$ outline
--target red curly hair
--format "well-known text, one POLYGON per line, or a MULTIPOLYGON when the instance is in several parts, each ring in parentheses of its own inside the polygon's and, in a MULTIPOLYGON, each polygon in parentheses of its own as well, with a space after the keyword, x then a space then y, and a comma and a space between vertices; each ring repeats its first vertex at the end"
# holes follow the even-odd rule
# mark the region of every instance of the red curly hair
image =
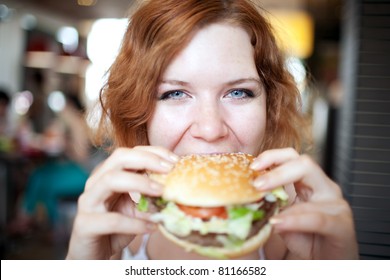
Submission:
POLYGON ((158 1, 150 0, 143 3, 140 7, 130 18, 120 51, 109 71, 107 82, 100 92, 100 104, 103 109, 95 139, 98 145, 108 141, 110 148, 121 146, 132 147, 139 145, 149 145, 148 141, 146 125, 154 110, 156 99, 156 89, 165 70, 174 57, 185 47, 196 31, 207 25, 218 22, 226 22, 244 28, 250 35, 252 44, 254 48, 254 58, 258 73, 264 85, 267 98, 267 125, 262 149, 289 147, 300 149, 305 121, 300 109, 300 95, 292 77, 284 66, 285 59, 277 45, 270 25, 263 15, 261 9, 248 0, 209 0, 205 1, 195 0, 170 0, 158 1))

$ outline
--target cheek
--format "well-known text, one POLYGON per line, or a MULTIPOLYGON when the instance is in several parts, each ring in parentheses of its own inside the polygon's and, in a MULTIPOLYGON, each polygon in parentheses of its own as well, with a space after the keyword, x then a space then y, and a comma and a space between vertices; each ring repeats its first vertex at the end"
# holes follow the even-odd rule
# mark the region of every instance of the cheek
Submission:
POLYGON ((184 120, 186 119, 183 114, 183 112, 173 112, 173 110, 165 107, 161 108, 157 107, 151 118, 147 124, 147 132, 149 144, 155 146, 161 146, 167 148, 171 150, 176 142, 177 138, 179 138, 181 133, 185 126, 184 120))
POLYGON ((260 148, 264 139, 266 124, 267 119, 265 106, 248 106, 247 108, 239 110, 241 111, 236 113, 236 117, 228 123, 230 127, 239 141, 243 146, 243 151, 253 154, 256 154, 260 152, 260 148))

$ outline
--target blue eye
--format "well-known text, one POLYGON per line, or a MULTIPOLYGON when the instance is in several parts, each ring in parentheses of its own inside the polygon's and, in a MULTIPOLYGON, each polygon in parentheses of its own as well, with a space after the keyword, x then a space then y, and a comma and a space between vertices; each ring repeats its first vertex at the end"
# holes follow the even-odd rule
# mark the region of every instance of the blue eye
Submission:
POLYGON ((177 90, 174 91, 170 91, 163 94, 159 97, 159 100, 178 99, 180 99, 185 97, 186 95, 183 91, 177 90))
POLYGON ((244 89, 235 89, 231 91, 226 95, 226 96, 230 98, 237 99, 241 99, 254 97, 254 93, 252 91, 244 89))

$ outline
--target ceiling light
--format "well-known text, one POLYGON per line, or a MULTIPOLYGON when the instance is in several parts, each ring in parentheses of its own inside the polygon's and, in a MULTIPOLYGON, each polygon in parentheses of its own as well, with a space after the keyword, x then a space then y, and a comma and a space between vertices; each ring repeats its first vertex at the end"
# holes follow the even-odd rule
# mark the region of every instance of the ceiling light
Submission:
POLYGON ((92 6, 96 4, 97 2, 97 0, 78 0, 78 5, 83 6, 92 6))
POLYGON ((303 59, 310 57, 313 51, 314 41, 314 20, 311 15, 304 11, 298 10, 272 10, 269 19, 276 33, 276 36, 281 47, 290 55, 303 59))
POLYGON ((79 43, 79 36, 78 32, 74 27, 66 26, 65 27, 61 27, 57 32, 57 40, 62 43, 63 48, 65 52, 69 53, 73 53, 77 48, 79 43))

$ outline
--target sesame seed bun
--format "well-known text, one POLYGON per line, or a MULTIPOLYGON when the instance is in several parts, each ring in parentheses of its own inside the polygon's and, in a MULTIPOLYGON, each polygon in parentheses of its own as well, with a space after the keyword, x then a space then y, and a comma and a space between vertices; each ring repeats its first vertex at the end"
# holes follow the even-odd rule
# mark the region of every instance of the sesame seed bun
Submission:
POLYGON ((249 168, 250 163, 255 159, 252 155, 240 153, 231 153, 227 154, 191 155, 182 157, 171 171, 167 174, 151 174, 151 178, 165 186, 163 192, 163 199, 189 206, 208 207, 215 207, 249 203, 260 199, 265 195, 253 187, 252 182, 260 173, 249 168))
MULTIPOLYGON (((253 180, 262 173, 248 168, 255 158, 251 155, 242 153, 225 153, 227 154, 188 155, 181 158, 170 172, 166 174, 150 174, 152 179, 164 185, 162 198, 170 205, 169 211, 162 210, 163 214, 155 214, 155 222, 160 222, 159 229, 165 237, 187 251, 191 251, 210 258, 224 259, 237 258, 246 255, 264 245, 271 233, 271 226, 268 219, 279 211, 279 205, 276 200, 268 201, 266 194, 256 189, 252 184, 253 180), (255 210, 262 211, 264 216, 257 220, 250 216, 245 216, 249 221, 241 216, 241 220, 232 214, 235 208, 247 210, 246 205, 259 206, 255 210), (237 243, 226 243, 226 239, 234 240, 240 230, 247 228, 247 234, 237 243), (213 223, 211 217, 221 219, 217 221, 218 229, 204 231, 206 223, 213 223), (234 227, 228 227, 221 229, 222 224, 218 224, 221 220, 230 222, 234 227), (204 226, 201 231, 196 225, 200 224, 204 226), (187 221, 182 224, 178 224, 183 220, 187 221), (242 224, 235 224, 238 220, 242 224), (182 229, 193 230, 189 232, 182 229)), ((250 215, 254 215, 251 211, 250 215)))

